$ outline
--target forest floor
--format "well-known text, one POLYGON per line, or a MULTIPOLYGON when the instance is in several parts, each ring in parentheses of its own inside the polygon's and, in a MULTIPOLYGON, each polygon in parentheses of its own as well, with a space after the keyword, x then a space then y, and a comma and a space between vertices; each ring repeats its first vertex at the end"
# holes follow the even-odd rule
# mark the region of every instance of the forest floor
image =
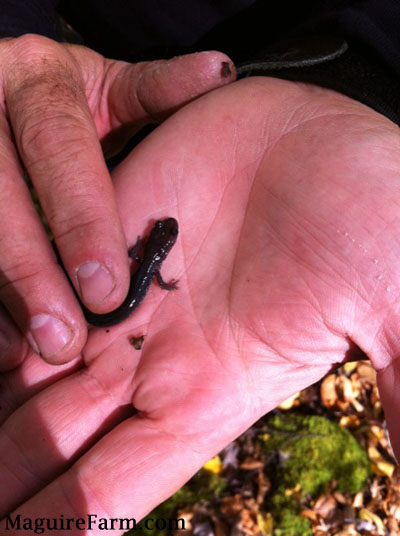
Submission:
POLYGON ((345 364, 320 382, 297 394, 267 415, 210 461, 203 468, 192 480, 148 517, 164 519, 182 519, 186 530, 169 528, 146 532, 143 534, 206 536, 398 536, 400 532, 400 471, 395 462, 388 438, 376 382, 376 374, 368 360, 345 364))

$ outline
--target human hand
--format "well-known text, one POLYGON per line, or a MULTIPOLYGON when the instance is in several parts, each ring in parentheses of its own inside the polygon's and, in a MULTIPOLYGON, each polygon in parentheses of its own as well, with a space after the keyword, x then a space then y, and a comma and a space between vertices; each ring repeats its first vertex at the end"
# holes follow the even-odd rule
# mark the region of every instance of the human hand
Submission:
POLYGON ((54 254, 33 205, 23 177, 25 168, 32 180, 69 276, 84 303, 94 312, 103 313, 112 310, 121 303, 127 292, 129 281, 129 270, 126 244, 116 207, 113 188, 100 145, 99 138, 107 156, 120 149, 133 133, 148 122, 157 122, 200 94, 231 81, 235 75, 222 68, 222 62, 229 62, 224 54, 213 52, 195 54, 170 60, 132 65, 107 59, 84 47, 58 43, 39 36, 26 35, 19 38, 0 39, 0 152, 1 156, 0 181, 0 300, 5 307, 0 318, 0 370, 10 369, 23 360, 28 351, 28 345, 19 333, 27 337, 33 348, 52 363, 63 363, 75 357, 82 348, 87 336, 86 325, 79 305, 63 272, 56 263, 54 254))
POLYGON ((397 456, 400 443, 394 423, 400 410, 395 381, 398 371, 399 338, 396 334, 399 297, 398 212, 400 156, 397 127, 374 111, 337 93, 312 86, 265 78, 252 78, 214 92, 185 107, 156 130, 114 171, 114 183, 124 230, 131 244, 153 219, 172 216, 180 221, 180 236, 163 267, 163 278, 179 278, 179 291, 167 293, 153 285, 142 305, 127 321, 108 330, 94 329, 85 348, 83 369, 73 374, 30 358, 4 378, 5 390, 26 403, 13 412, 13 397, 6 394, 3 405, 11 415, 1 429, 0 449, 2 462, 0 481, 8 493, 0 493, 2 515, 13 509, 23 517, 79 517, 89 513, 104 517, 141 517, 181 486, 200 466, 246 428, 293 393, 318 380, 337 363, 365 352, 378 370, 379 384, 397 456), (142 351, 133 349, 130 338, 146 334, 142 351), (132 416, 131 403, 138 413, 132 416))

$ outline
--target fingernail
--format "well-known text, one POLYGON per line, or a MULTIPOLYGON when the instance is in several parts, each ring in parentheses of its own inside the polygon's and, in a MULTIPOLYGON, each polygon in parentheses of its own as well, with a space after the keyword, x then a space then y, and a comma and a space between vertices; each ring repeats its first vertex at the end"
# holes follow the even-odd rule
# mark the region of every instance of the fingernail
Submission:
POLYGON ((108 270, 102 265, 97 262, 92 261, 82 264, 78 269, 77 274, 81 296, 84 302, 94 304, 102 302, 111 292, 115 285, 114 279, 108 270))
POLYGON ((30 344, 41 356, 48 358, 56 354, 66 346, 71 337, 71 331, 67 325, 59 319, 47 314, 39 314, 31 317, 30 332, 27 337, 30 344))

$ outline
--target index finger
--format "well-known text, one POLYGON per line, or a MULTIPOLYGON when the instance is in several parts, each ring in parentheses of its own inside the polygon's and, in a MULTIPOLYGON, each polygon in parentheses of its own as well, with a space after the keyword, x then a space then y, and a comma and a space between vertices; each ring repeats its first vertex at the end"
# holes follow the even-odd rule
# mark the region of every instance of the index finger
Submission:
MULTIPOLYGON (((39 60, 34 58, 36 69, 26 63, 30 59, 25 50, 24 61, 19 58, 18 67, 5 85, 5 95, 9 116, 19 153, 31 178, 50 226, 68 274, 83 302, 93 311, 101 313, 114 309, 126 295, 129 279, 128 258, 126 252, 126 245, 115 202, 113 187, 102 153, 97 134, 78 72, 69 64, 60 64, 60 58, 54 57, 54 50, 41 50, 39 60)), ((52 309, 52 296, 57 294, 50 290, 42 299, 36 294, 34 303, 28 308, 32 315, 43 315, 52 309)), ((43 259, 49 258, 47 251, 42 251, 39 244, 29 243, 24 246, 34 265, 34 259, 42 259, 39 266, 43 269, 43 259)), ((30 268, 36 279, 35 285, 46 289, 45 270, 30 268)), ((14 274, 15 282, 19 281, 18 274, 14 274)), ((48 266, 49 270, 57 268, 48 266)))

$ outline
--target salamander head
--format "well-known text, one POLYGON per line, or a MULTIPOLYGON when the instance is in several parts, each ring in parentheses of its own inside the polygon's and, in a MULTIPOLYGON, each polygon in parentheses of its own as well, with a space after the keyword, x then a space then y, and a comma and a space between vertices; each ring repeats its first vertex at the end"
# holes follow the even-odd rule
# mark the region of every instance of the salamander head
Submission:
POLYGON ((166 218, 168 219, 160 220, 156 221, 152 230, 149 237, 148 243, 149 243, 156 247, 161 246, 165 248, 168 252, 172 248, 178 236, 179 228, 177 220, 173 218, 166 218))

